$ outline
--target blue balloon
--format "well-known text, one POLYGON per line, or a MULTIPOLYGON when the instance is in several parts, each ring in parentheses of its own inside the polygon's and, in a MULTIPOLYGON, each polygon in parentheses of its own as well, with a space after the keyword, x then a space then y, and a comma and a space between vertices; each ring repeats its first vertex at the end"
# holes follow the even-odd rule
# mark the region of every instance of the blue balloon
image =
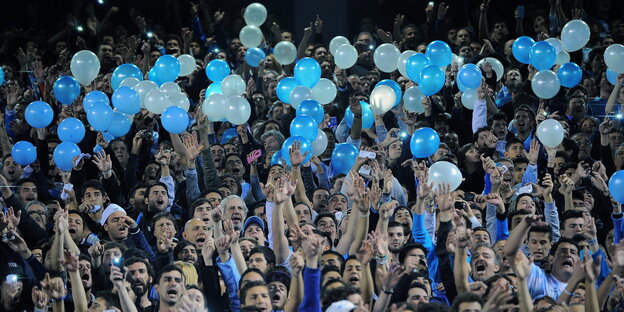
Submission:
POLYGON ((80 94, 80 85, 73 77, 69 76, 60 76, 55 82, 53 86, 54 95, 57 100, 62 104, 67 105, 71 105, 74 101, 80 94))
POLYGON ((351 143, 341 143, 336 145, 332 153, 331 162, 331 167, 332 165, 334 175, 339 173, 346 174, 349 172, 355 163, 357 157, 359 152, 358 148, 351 143))
POLYGON ((408 58, 406 65, 406 72, 409 79, 415 82, 419 82, 421 70, 432 64, 431 60, 423 53, 416 53, 408 58))
POLYGON ((161 55, 156 61, 153 68, 156 68, 156 75, 161 82, 168 82, 176 80, 180 72, 180 64, 176 57, 169 55, 161 55))
POLYGON ((56 167, 63 171, 69 171, 73 169, 74 165, 73 158, 80 155, 81 151, 79 147, 74 143, 70 142, 61 142, 55 149, 53 153, 53 159, 56 167))
POLYGON ((107 131, 107 132, 115 137, 121 137, 125 135, 129 132, 132 122, 127 116, 122 113, 118 112, 114 112, 112 121, 107 131))
POLYGON ((5 76, 4 71, 0 66, 0 85, 4 83, 5 79, 5 76))
MULTIPOLYGON (((362 107, 362 129, 366 129, 371 127, 374 123, 374 116, 370 107, 370 104, 366 103, 367 102, 360 101, 360 103, 362 107)), ((348 107, 345 112, 345 121, 349 127, 350 128, 352 128, 354 116, 350 109, 350 107, 348 107)))
POLYGON ((582 69, 576 64, 572 62, 569 62, 562 65, 561 66, 558 71, 557 74, 559 78, 561 85, 568 88, 572 88, 580 83, 582 79, 582 69))
POLYGON ((399 105, 401 101, 402 97, 402 90, 398 83, 396 81, 389 79, 385 79, 380 81, 375 85, 375 89, 378 86, 382 85, 386 85, 392 88, 396 96, 395 106, 399 105))
POLYGON ((482 74, 480 68, 474 64, 469 63, 462 66, 458 72, 458 80, 461 81, 462 85, 470 89, 474 88, 478 88, 481 84, 482 80, 482 74))
POLYGON ((425 127, 419 129, 414 132, 410 141, 410 148, 412 153, 414 157, 419 158, 426 158, 432 155, 436 152, 439 147, 440 143, 440 138, 437 132, 431 128, 425 127))
POLYGON ((423 69, 420 75, 420 80, 419 84, 420 88, 424 95, 429 96, 433 95, 440 91, 444 85, 445 81, 445 73, 440 68, 435 65, 429 65, 423 69))
POLYGON ((551 43, 544 41, 539 41, 532 46, 530 50, 529 59, 531 65, 538 70, 550 69, 551 67, 555 65, 556 59, 556 50, 551 43))
POLYGON ((608 186, 612 197, 620 203, 624 204, 624 170, 620 170, 613 174, 609 180, 608 186))
POLYGON ((34 128, 44 128, 48 126, 52 122, 54 113, 50 105, 45 102, 41 101, 34 101, 27 106, 25 112, 25 118, 28 124, 34 128))
POLYGON ((245 62, 249 65, 253 67, 258 67, 261 61, 265 60, 266 56, 265 52, 259 48, 257 47, 252 47, 254 48, 250 48, 246 51, 245 58, 245 62))
POLYGON ((220 144, 223 145, 227 143, 230 143, 231 140, 238 137, 238 134, 235 128, 229 128, 231 129, 227 129, 222 135, 220 140, 220 144))
POLYGON ((431 61, 435 65, 439 67, 446 66, 450 64, 452 59, 452 52, 450 46, 444 41, 437 40, 432 42, 427 46, 426 51, 426 55, 431 61))
POLYGON ((156 68, 154 67, 150 69, 148 73, 148 79, 153 82, 160 86, 165 82, 160 79, 159 79, 156 68))
POLYGON ((188 127, 189 121, 188 113, 181 108, 177 106, 170 106, 164 111, 161 117, 161 121, 164 128, 169 132, 175 134, 179 134, 185 131, 188 127))
POLYGON ((272 166, 277 164, 278 165, 282 165, 283 167, 282 160, 282 153, 281 149, 276 151, 275 152, 271 158, 270 165, 272 166))
POLYGON ((87 119, 92 128, 98 131, 104 131, 108 130, 112 122, 113 118, 113 110, 109 105, 99 102, 93 105, 90 110, 86 111, 87 115, 87 119))
POLYGON ((85 95, 83 102, 83 106, 85 111, 89 111, 93 105, 97 103, 101 103, 106 105, 110 105, 110 101, 107 95, 100 91, 96 90, 90 92, 85 95))
POLYGON ((63 142, 68 142, 77 143, 81 142, 85 135, 85 128, 83 123, 78 119, 73 117, 69 117, 60 122, 58 126, 57 132, 59 139, 63 142))
POLYGON ((140 97, 138 93, 133 89, 127 86, 123 86, 114 91, 112 98, 112 103, 115 108, 122 113, 127 114, 135 114, 140 112, 140 97))
POLYGON ((287 77, 280 80, 277 85, 276 90, 277 97, 283 102, 287 104, 290 104, 290 95, 293 88, 294 88, 298 85, 297 80, 293 77, 287 77))
POLYGON ((143 75, 140 69, 136 65, 132 64, 122 64, 116 68, 112 74, 111 79, 111 85, 113 90, 117 90, 121 82, 126 78, 133 77, 141 81, 143 80, 143 75))
POLYGON ((291 121, 290 128, 290 132, 291 136, 301 136, 305 138, 311 142, 316 138, 318 131, 318 124, 313 117, 309 116, 297 116, 291 121))
POLYGON ((521 36, 515 40, 512 46, 512 53, 515 58, 520 62, 526 64, 530 64, 530 55, 531 49, 535 42, 532 38, 525 36, 521 36))
POLYGON ((298 105, 296 112, 296 116, 311 116, 315 121, 318 124, 322 123, 325 117, 325 113, 322 105, 318 101, 314 100, 304 100, 298 105))
POLYGON ((294 76, 299 85, 305 86, 309 88, 313 88, 317 84, 320 79, 321 75, 321 69, 319 64, 314 58, 307 57, 298 61, 295 66, 294 71, 294 76))
POLYGON ((606 74, 607 79, 609 82, 610 83, 615 86, 617 82, 618 73, 610 69, 607 69, 606 74))
POLYGON ((304 160, 302 164, 306 163, 311 159, 312 149, 311 144, 309 140, 303 137, 299 136, 292 136, 287 139, 284 142, 281 149, 281 153, 282 157, 286 163, 286 164, 291 165, 290 158, 290 149, 295 141, 300 141, 301 149, 301 154, 304 155, 307 151, 307 155, 304 160))
POLYGON ((230 74, 230 67, 226 61, 219 59, 211 60, 206 67, 205 71, 207 76, 211 81, 215 82, 219 82, 223 80, 223 79, 230 74))
POLYGON ((457 85, 459 90, 462 92, 467 92, 465 91, 469 89, 470 88, 468 88, 464 85, 463 85, 459 79, 456 79, 455 81, 457 85))
POLYGON ((30 142, 26 141, 19 141, 13 145, 11 152, 11 156, 16 163, 24 166, 29 165, 36 161, 37 155, 36 149, 34 145, 30 142))
POLYGON ((210 95, 215 94, 222 94, 221 83, 222 82, 212 82, 207 88, 205 93, 205 97, 208 98, 210 95))

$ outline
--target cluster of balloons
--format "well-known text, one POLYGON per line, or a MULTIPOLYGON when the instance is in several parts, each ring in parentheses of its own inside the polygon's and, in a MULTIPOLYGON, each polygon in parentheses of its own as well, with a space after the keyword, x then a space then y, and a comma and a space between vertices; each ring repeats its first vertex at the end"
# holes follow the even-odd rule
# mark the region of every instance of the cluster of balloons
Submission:
MULTIPOLYGON (((206 98, 202 104, 202 112, 207 116, 209 120, 214 122, 219 121, 228 121, 236 125, 245 123, 251 115, 251 107, 247 99, 242 96, 246 86, 244 80, 239 75, 228 75, 222 78, 220 75, 226 71, 219 72, 210 70, 209 79, 221 79, 212 83, 206 90, 206 98)), ((227 70, 229 73, 229 66, 227 70)))
POLYGON ((259 46, 262 42, 263 38, 262 32, 259 27, 266 21, 267 15, 267 10, 262 4, 258 3, 252 3, 246 7, 245 11, 243 16, 246 24, 241 30, 239 34, 239 38, 244 46, 251 48, 259 46))
POLYGON ((445 73, 442 68, 449 65, 453 59, 453 55, 449 46, 443 41, 437 40, 432 42, 427 46, 425 54, 421 53, 414 53, 410 52, 402 54, 398 59, 398 63, 405 63, 405 75, 411 80, 417 83, 422 93, 428 97, 440 91, 444 85, 445 81, 445 73))
POLYGON ((300 60, 295 64, 294 77, 286 77, 280 80, 276 87, 276 93, 278 98, 283 102, 292 105, 296 110, 302 101, 309 100, 314 100, 323 105, 331 103, 336 97, 337 93, 337 89, 335 85, 331 80, 324 78, 320 78, 321 73, 320 66, 317 61, 311 58, 305 58, 300 60))
POLYGON ((334 60, 337 67, 343 69, 348 69, 355 65, 357 61, 358 57, 358 53, 356 48, 352 45, 350 43, 348 39, 342 36, 336 36, 330 41, 329 48, 329 52, 334 56, 334 60))
POLYGON ((308 150, 309 154, 305 161, 306 163, 312 157, 320 156, 327 147, 328 141, 325 132, 318 126, 324 121, 325 113, 323 107, 318 101, 310 99, 306 99, 299 104, 296 110, 296 117, 291 121, 290 128, 291 137, 284 142, 282 146, 282 151, 281 155, 287 164, 290 164, 289 150, 295 141, 301 141, 302 154, 308 150))

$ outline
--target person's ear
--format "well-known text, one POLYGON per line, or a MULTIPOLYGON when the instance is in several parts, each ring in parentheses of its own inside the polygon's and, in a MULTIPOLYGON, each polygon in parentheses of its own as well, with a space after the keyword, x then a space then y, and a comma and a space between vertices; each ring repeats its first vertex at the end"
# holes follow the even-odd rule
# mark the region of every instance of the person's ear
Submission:
POLYGON ((149 198, 148 197, 144 197, 144 205, 146 205, 147 206, 149 202, 149 198))
POLYGON ((103 225, 103 229, 107 232, 108 232, 108 226, 107 222, 103 225))
POLYGON ((549 263, 552 263, 554 261, 554 257, 552 255, 548 255, 548 259, 547 257, 549 263))

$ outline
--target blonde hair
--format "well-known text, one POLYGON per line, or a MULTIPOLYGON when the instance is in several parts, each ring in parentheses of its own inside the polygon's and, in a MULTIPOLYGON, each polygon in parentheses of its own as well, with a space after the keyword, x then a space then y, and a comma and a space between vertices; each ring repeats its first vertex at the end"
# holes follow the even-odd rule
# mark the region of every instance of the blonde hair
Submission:
POLYGON ((183 274, 185 278, 185 286, 198 286, 199 284, 199 280, 197 271, 194 265, 183 261, 176 261, 175 260, 174 265, 178 266, 183 272, 183 274))

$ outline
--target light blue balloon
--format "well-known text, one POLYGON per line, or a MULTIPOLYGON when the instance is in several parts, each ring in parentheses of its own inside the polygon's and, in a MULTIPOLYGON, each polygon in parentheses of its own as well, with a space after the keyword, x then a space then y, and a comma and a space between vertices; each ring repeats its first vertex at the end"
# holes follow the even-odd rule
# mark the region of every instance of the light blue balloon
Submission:
POLYGON ((512 53, 515 58, 520 62, 526 64, 530 64, 530 56, 531 49, 535 42, 532 38, 525 36, 521 36, 515 40, 512 46, 512 53))
POLYGON ((452 53, 451 49, 448 44, 443 41, 437 40, 432 42, 427 46, 426 51, 426 55, 431 61, 435 65, 439 67, 447 66, 451 63, 452 57, 452 53))
POLYGON ((48 126, 52 122, 54 113, 50 105, 45 102, 41 101, 34 101, 27 106, 25 112, 25 118, 27 122, 31 127, 36 128, 44 128, 48 126))
POLYGON ((290 104, 290 95, 293 88, 294 88, 298 85, 297 80, 293 77, 287 77, 280 80, 277 85, 276 90, 277 97, 283 102, 287 104, 290 104))
POLYGON ((538 70, 549 69, 555 65, 556 59, 556 49, 549 42, 543 41, 539 41, 532 46, 530 51, 529 58, 530 64, 538 70))
POLYGON ((125 135, 129 132, 132 122, 127 116, 122 113, 118 112, 114 112, 112 121, 107 131, 107 132, 115 137, 121 137, 125 135))
POLYGON ((402 97, 402 92, 401 88, 397 82, 393 80, 389 79, 385 79, 380 81, 375 85, 375 89, 378 86, 382 85, 386 85, 392 88, 396 96, 396 100, 394 106, 396 106, 400 104, 402 97))
POLYGON ((91 106, 90 110, 86 111, 87 115, 87 119, 92 128, 98 131, 106 131, 110 126, 112 122, 113 118, 113 110, 109 105, 99 102, 91 106))
POLYGON ((133 77, 141 81, 143 80, 143 75, 140 69, 136 65, 132 64, 122 64, 116 68, 112 74, 111 79, 111 85, 113 90, 117 90, 121 82, 126 78, 133 77))
POLYGON ((332 153, 331 162, 331 167, 332 165, 334 175, 339 173, 346 174, 349 172, 355 163, 357 157, 359 152, 358 148, 351 143, 341 143, 336 145, 332 153))
POLYGON ((282 153, 281 149, 279 150, 278 150, 272 155, 270 163, 271 166, 276 165, 282 165, 283 167, 282 160, 282 153))
POLYGON ((610 69, 607 69, 606 74, 607 79, 609 82, 610 83, 615 86, 617 82, 618 73, 610 69))
POLYGON ((423 69, 428 66, 432 64, 431 60, 423 53, 416 53, 408 58, 406 65, 406 72, 409 79, 413 81, 418 83, 420 79, 420 74, 423 69))
POLYGON ((467 92, 465 91, 469 89, 470 88, 468 88, 464 85, 463 85, 459 79, 456 79, 455 81, 457 85, 459 90, 462 92, 467 92))
POLYGON ((429 65, 423 69, 420 75, 420 80, 419 85, 424 95, 429 96, 433 95, 440 91, 444 85, 445 81, 445 73, 438 66, 434 65, 429 65))
POLYGON ((294 71, 294 76, 298 84, 305 86, 311 89, 317 84, 320 79, 321 75, 321 69, 319 64, 314 58, 307 57, 298 61, 295 66, 294 71))
POLYGON ((19 141, 13 145, 11 151, 11 155, 13 159, 17 164, 25 166, 31 164, 36 161, 37 155, 36 148, 31 142, 25 141, 19 141))
POLYGON ((53 159, 56 167, 63 171, 69 171, 73 169, 74 165, 73 158, 80 155, 81 151, 79 147, 74 143, 70 142, 61 142, 55 149, 53 153, 53 159))
POLYGON ((311 158, 312 150, 311 144, 309 140, 301 136, 291 136, 285 140, 282 146, 281 151, 281 155, 284 160, 286 164, 291 165, 290 158, 290 149, 295 141, 300 141, 301 155, 305 155, 306 151, 307 154, 304 160, 303 164, 307 163, 311 158))
MULTIPOLYGON (((360 101, 360 103, 362 107, 362 129, 366 129, 371 127, 374 123, 374 116, 370 107, 370 104, 366 103, 367 102, 360 101)), ((350 109, 350 107, 348 107, 345 112, 345 120, 350 129, 351 128, 352 128, 354 116, 350 109)))
POLYGON ((205 93, 205 97, 208 98, 210 95, 215 94, 222 94, 222 90, 221 87, 222 83, 220 82, 212 82, 207 88, 205 93))
POLYGON ((223 80, 227 76, 230 74, 230 67, 226 61, 219 59, 211 60, 206 67, 205 71, 208 78, 209 79, 214 82, 219 82, 223 80))
POLYGON ((5 74, 3 69, 2 68, 1 66, 0 68, 0 85, 4 83, 5 79, 5 74))
POLYGON ((157 71, 155 67, 154 67, 150 69, 148 73, 148 79, 153 82, 160 86, 165 82, 160 79, 159 79, 157 71))
POLYGON ((309 116, 313 118, 318 125, 324 120, 325 114, 323 107, 318 101, 314 100, 303 100, 299 105, 296 111, 296 116, 309 116))
POLYGON ((559 78, 561 85, 568 88, 572 88, 580 83, 582 79, 582 69, 576 64, 572 62, 569 62, 562 65, 561 66, 558 71, 557 74, 559 78))
POLYGON ((220 140, 220 144, 223 145, 227 143, 230 143, 231 140, 238 137, 238 134, 235 128, 229 128, 231 129, 227 129, 222 135, 220 140))
POLYGON ((318 125, 312 116, 297 116, 291 121, 290 128, 290 132, 291 136, 300 136, 305 138, 311 142, 316 138, 318 130, 318 125))
POLYGON ((127 114, 135 114, 140 112, 140 97, 138 93, 133 89, 127 86, 123 86, 115 90, 112 96, 112 103, 115 108, 122 113, 127 114))
POLYGON ((73 77, 69 76, 60 76, 55 82, 53 86, 54 95, 57 100, 62 104, 67 105, 71 105, 74 101, 80 94, 80 84, 73 77))
POLYGON ((59 139, 63 142, 68 142, 77 143, 81 142, 85 135, 85 128, 83 123, 78 119, 73 117, 69 117, 60 122, 58 126, 57 132, 59 139))
POLYGON ((624 170, 620 170, 613 174, 609 180, 608 186, 612 197, 617 201, 622 204, 624 204, 624 170))
POLYGON ((163 113, 161 117, 161 121, 164 128, 169 132, 175 134, 180 134, 186 130, 189 123, 188 113, 181 108, 177 106, 169 106, 163 113))
POLYGON ((266 56, 265 52, 259 48, 257 47, 252 47, 254 48, 250 48, 246 51, 245 58, 245 62, 249 65, 253 67, 258 67, 261 61, 265 60, 266 56))
POLYGON ((432 155, 436 152, 439 147, 440 143, 440 138, 437 132, 431 128, 425 127, 419 129, 414 132, 411 138, 410 143, 410 149, 414 157, 419 158, 426 158, 432 155))
POLYGON ((482 74, 480 68, 474 64, 469 63, 462 66, 458 72, 458 80, 461 81, 462 85, 470 89, 474 88, 478 88, 481 84, 482 80, 482 74))
POLYGON ((161 55, 156 61, 153 68, 156 68, 156 75, 161 82, 167 82, 174 81, 178 78, 180 71, 180 64, 176 57, 169 55, 161 55))
POLYGON ((100 91, 96 90, 90 92, 85 95, 83 102, 83 106, 85 111, 89 111, 94 104, 98 103, 102 103, 106 105, 110 105, 110 101, 107 95, 100 91))

